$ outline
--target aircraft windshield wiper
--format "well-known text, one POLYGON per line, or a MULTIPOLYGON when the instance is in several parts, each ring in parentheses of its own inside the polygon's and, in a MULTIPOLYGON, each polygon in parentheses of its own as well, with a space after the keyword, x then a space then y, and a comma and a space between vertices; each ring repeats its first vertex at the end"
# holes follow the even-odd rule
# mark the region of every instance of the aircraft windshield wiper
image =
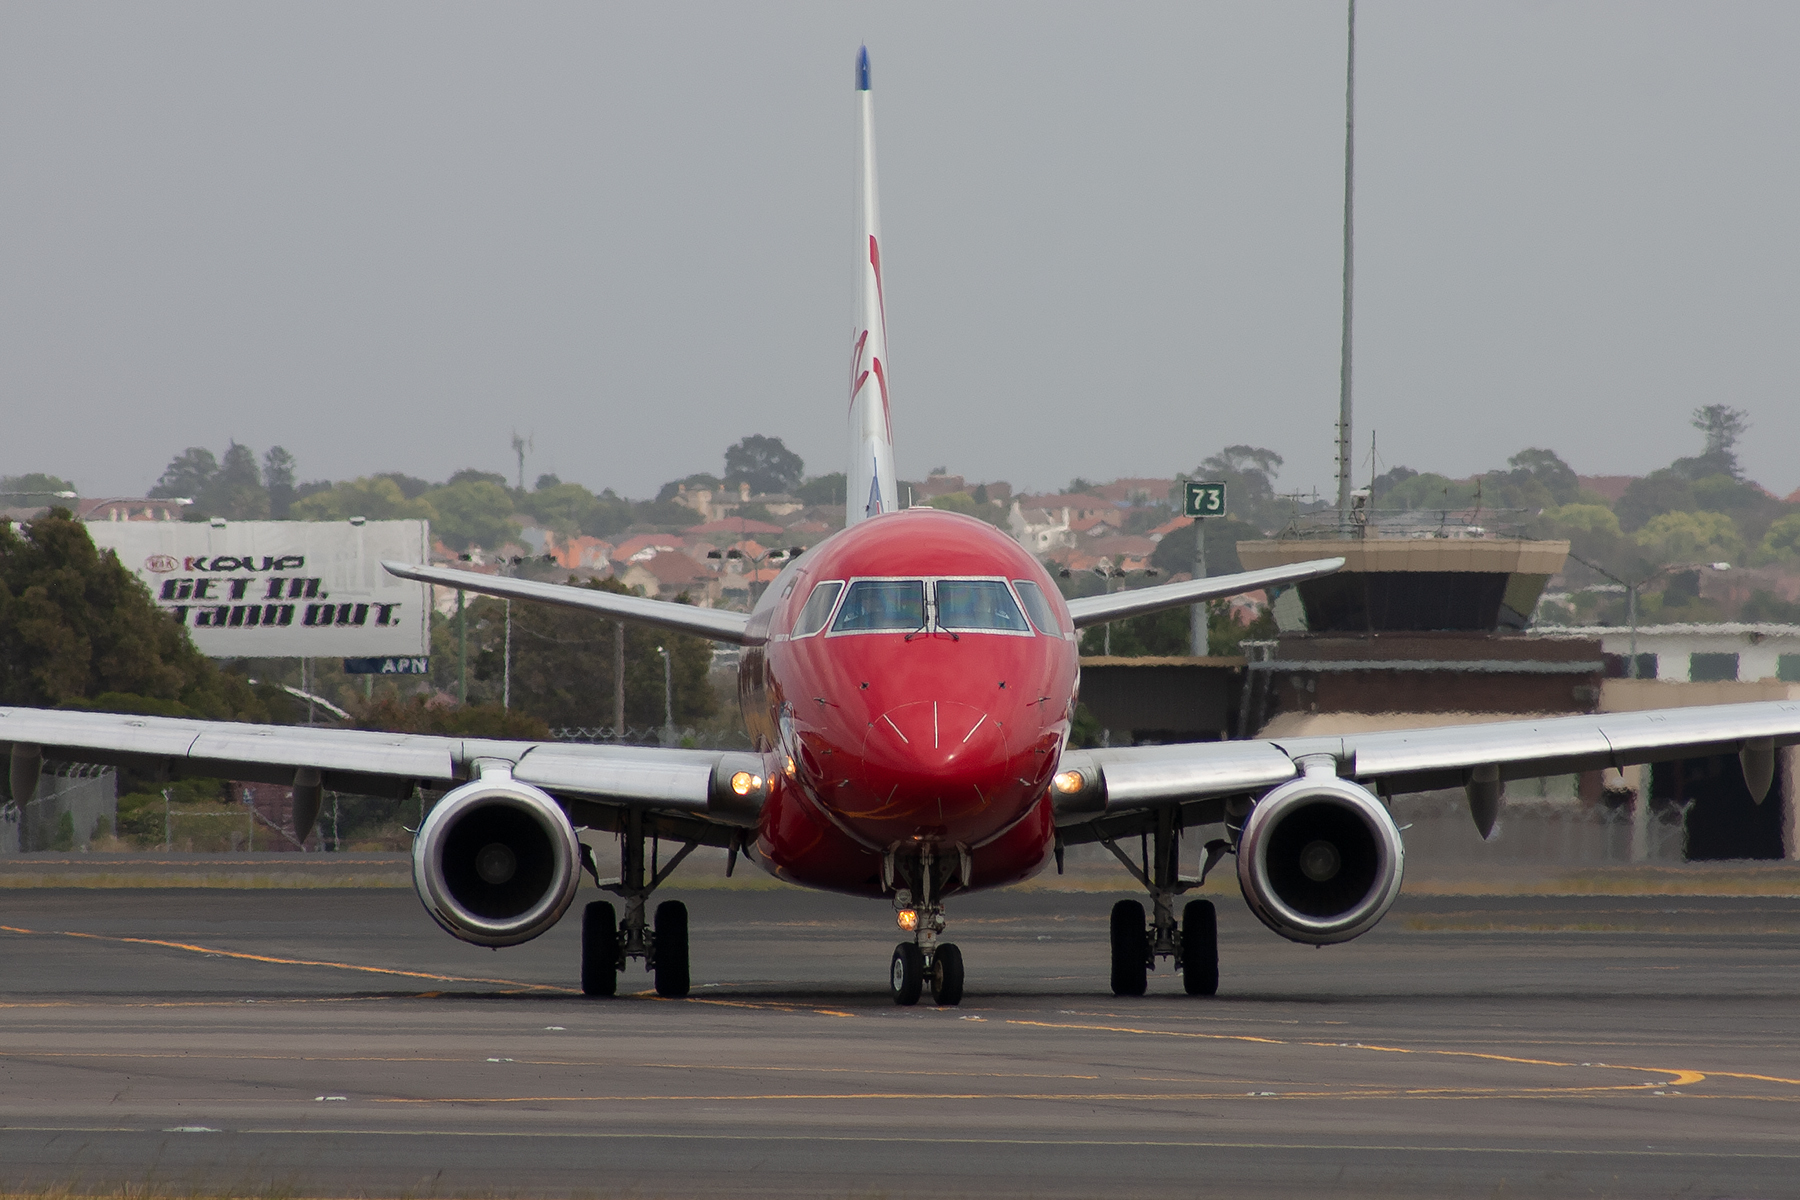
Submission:
POLYGON ((947 633, 953 641, 960 642, 960 636, 953 631, 944 628, 936 623, 936 604, 928 601, 925 608, 924 624, 908 633, 903 640, 908 643, 915 637, 923 634, 928 635, 939 632, 947 633))

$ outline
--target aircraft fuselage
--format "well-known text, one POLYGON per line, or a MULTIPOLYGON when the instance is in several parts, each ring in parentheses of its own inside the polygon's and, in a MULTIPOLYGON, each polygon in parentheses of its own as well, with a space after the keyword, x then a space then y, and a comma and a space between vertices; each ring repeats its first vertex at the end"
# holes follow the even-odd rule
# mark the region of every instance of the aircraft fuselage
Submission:
POLYGON ((929 848, 940 861, 969 863, 968 879, 949 871, 954 890, 1004 885, 1033 875, 1049 860, 1054 836, 1048 791, 1072 718, 1079 675, 1076 641, 1066 607, 1046 569, 1012 539, 974 518, 928 509, 911 509, 858 523, 818 544, 780 574, 757 606, 739 676, 743 714, 773 783, 758 830, 757 857, 768 870, 794 882, 858 894, 883 895, 882 859, 891 852, 905 858, 929 848))

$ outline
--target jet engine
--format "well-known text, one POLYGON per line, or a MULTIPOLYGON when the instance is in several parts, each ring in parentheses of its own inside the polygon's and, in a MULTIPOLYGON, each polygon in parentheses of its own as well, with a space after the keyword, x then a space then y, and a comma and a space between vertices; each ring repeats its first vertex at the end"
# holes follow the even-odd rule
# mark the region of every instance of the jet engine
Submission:
POLYGON ((449 934, 473 944, 496 947, 523 943, 546 931, 562 917, 574 899, 579 881, 580 846, 566 814, 547 793, 502 774, 489 773, 448 793, 428 814, 414 842, 413 860, 415 885, 427 911, 449 934))
POLYGON ((1242 828, 1237 849, 1237 869, 1242 890, 1254 914, 1273 931, 1293 941, 1317 945, 1348 941, 1368 931, 1384 916, 1400 892, 1405 852, 1400 833, 1384 806, 1367 790, 1348 780, 1312 774, 1274 788, 1255 805, 1242 828))

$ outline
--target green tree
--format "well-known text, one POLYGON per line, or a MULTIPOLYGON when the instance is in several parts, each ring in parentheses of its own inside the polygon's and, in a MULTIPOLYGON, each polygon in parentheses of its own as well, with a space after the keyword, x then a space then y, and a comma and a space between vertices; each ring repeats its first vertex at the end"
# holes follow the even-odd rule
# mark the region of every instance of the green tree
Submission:
POLYGON ((669 529, 685 529, 703 522, 704 518, 693 509, 671 500, 639 501, 631 506, 631 524, 669 529))
POLYGON ((0 522, 0 704, 45 707, 67 705, 121 711, 149 711, 223 719, 267 716, 241 677, 224 673, 194 648, 185 631, 157 607, 141 583, 111 552, 99 553, 84 526, 61 508, 19 530, 0 522))
MULTIPOLYGON (((1112 622, 1111 653, 1116 657, 1187 656, 1191 651, 1191 609, 1184 606, 1112 622)), ((1208 646, 1210 654, 1218 656, 1237 655, 1244 639, 1276 637, 1277 630, 1272 613, 1265 604, 1254 620, 1246 625, 1235 620, 1228 601, 1208 601, 1208 646)), ((1106 642, 1105 627, 1097 625, 1082 631, 1080 654, 1090 656, 1102 655, 1106 642)))
POLYGON ((426 694, 407 697, 388 695, 358 706, 354 718, 355 728, 399 732, 541 741, 548 738, 550 732, 542 720, 518 708, 507 710, 499 704, 445 704, 426 694))
MULTIPOLYGON (((615 669, 619 622, 593 614, 549 605, 512 604, 511 701, 513 710, 529 714, 552 728, 613 726, 615 705, 615 669)), ((713 716, 719 702, 710 681, 712 649, 710 641, 696 636, 663 632, 624 622, 626 724, 642 729, 660 726, 664 720, 664 661, 657 647, 667 647, 671 655, 675 720, 683 726, 713 716)), ((505 684, 506 609, 503 601, 480 597, 469 607, 470 695, 490 704, 500 701, 505 684)), ((593 580, 581 586, 623 594, 630 591, 615 580, 593 580)))
POLYGON ((325 490, 294 501, 289 510, 290 517, 297 520, 338 521, 359 515, 370 520, 417 519, 436 521, 437 515, 432 505, 421 499, 409 499, 390 476, 372 476, 336 484, 325 490))
POLYGON ((1527 448, 1509 458, 1508 463, 1514 476, 1524 474, 1543 486, 1557 505, 1569 505, 1577 500, 1579 493, 1579 480, 1574 470, 1553 451, 1541 448, 1527 448))
POLYGON ((1613 507, 1625 532, 1634 533, 1653 518, 1665 513, 1691 511, 1697 507, 1691 480, 1669 468, 1663 468, 1631 482, 1620 499, 1613 507))
POLYGON ((1709 512, 1671 512, 1654 517, 1635 533, 1634 539, 1658 564, 1717 560, 1740 561, 1744 552, 1744 540, 1728 514, 1709 512))
POLYGON ((794 492, 797 498, 810 505, 833 505, 846 503, 846 476, 844 472, 834 472, 806 479, 794 492))
POLYGON ((1000 504, 989 502, 979 502, 967 490, 941 495, 921 503, 921 505, 971 516, 998 527, 1004 527, 1008 511, 1000 504))
POLYGON ((1758 546, 1755 557, 1759 563, 1792 563, 1800 560, 1800 513, 1793 513, 1774 521, 1763 536, 1758 546))
POLYGON ((1473 481, 1455 480, 1433 472, 1411 473, 1403 480, 1388 488, 1377 502, 1380 507, 1419 511, 1455 511, 1472 507, 1476 498, 1476 487, 1473 481))
POLYGON ((170 462, 156 484, 149 492, 149 496, 159 498, 200 498, 219 470, 218 461, 211 451, 202 447, 189 447, 170 462))
POLYGON ((495 472, 483 471, 473 468, 466 468, 456 472, 442 486, 446 487, 470 483, 491 483, 505 490, 511 489, 505 476, 495 472))
POLYGON ((724 479, 727 484, 748 483, 753 494, 773 494, 788 493, 799 487, 804 475, 804 463, 800 456, 785 447, 780 438, 752 435, 729 447, 724 454, 724 479))
POLYGON ((217 470, 196 498, 196 503, 188 514, 189 519, 204 517, 221 516, 234 520, 266 519, 270 513, 270 499, 254 454, 244 445, 231 441, 217 470))
POLYGON ((426 480, 399 472, 385 472, 377 474, 374 478, 390 480, 394 483, 404 497, 410 500, 417 499, 436 486, 426 480))
MULTIPOLYGON (((1235 518, 1211 518, 1199 523, 1205 528, 1208 576, 1235 573, 1243 569, 1236 549, 1238 541, 1261 540, 1266 536, 1259 527, 1235 518)), ((1195 543, 1194 524, 1190 524, 1167 533, 1158 543, 1151 557, 1151 565, 1166 574, 1191 573, 1195 566, 1195 543)))
MULTIPOLYGON (((609 488, 597 496, 579 484, 564 483, 549 475, 540 478, 538 489, 521 497, 520 510, 534 517, 545 526, 565 536, 578 533, 598 537, 610 536, 624 530, 633 520, 632 506, 609 488)), ((684 510, 686 523, 693 524, 692 510, 684 510)))
POLYGON ((1620 522, 1612 510, 1600 505, 1571 503, 1558 507, 1544 510, 1542 515, 1551 530, 1564 536, 1584 535, 1617 538, 1622 532, 1620 522))
POLYGON ((554 479, 548 476, 540 479, 538 488, 521 498, 520 510, 534 517, 546 527, 566 536, 582 531, 595 522, 600 501, 592 492, 578 484, 556 481, 545 485, 545 479, 554 479))
MULTIPOLYGON (((432 533, 453 549, 464 550, 473 546, 494 549, 519 535, 519 526, 512 520, 514 501, 505 486, 486 479, 458 479, 453 477, 453 482, 424 494, 420 499, 436 513, 432 533)), ((471 474, 463 471, 459 476, 471 474)))
POLYGON ((1738 480, 1742 477, 1735 450, 1736 444, 1749 427, 1748 412, 1722 404, 1714 404, 1695 409, 1690 424, 1704 434, 1703 452, 1695 458, 1677 460, 1672 467, 1687 478, 1698 479, 1709 475, 1722 474, 1738 480))
POLYGON ((269 514, 273 519, 287 519, 290 508, 296 497, 296 462, 293 456, 281 446, 273 446, 265 454, 263 460, 263 481, 268 494, 269 514))
POLYGON ((49 505, 69 499, 57 493, 72 493, 78 490, 75 485, 67 480, 57 476, 34 472, 20 475, 0 477, 0 493, 8 494, 0 502, 0 507, 31 507, 37 505, 49 505))

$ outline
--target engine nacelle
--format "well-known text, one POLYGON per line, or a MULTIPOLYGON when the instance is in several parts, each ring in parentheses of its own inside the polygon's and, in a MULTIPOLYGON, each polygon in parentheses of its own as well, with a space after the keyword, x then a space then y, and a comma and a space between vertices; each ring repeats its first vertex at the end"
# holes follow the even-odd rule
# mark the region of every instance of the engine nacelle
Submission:
POLYGON ((580 846, 567 816, 547 793, 503 775, 488 775, 452 790, 430 811, 416 837, 413 852, 415 885, 427 911, 449 934, 484 947, 521 944, 545 932, 563 916, 575 897, 579 881, 580 846))
POLYGON ((1253 912, 1270 929, 1291 940, 1312 945, 1346 942, 1368 931, 1385 915, 1400 892, 1404 862, 1404 844, 1391 816, 1373 794, 1353 782, 1329 776, 1308 775, 1275 788, 1254 806, 1241 832, 1237 850, 1237 869, 1242 890, 1253 912))

